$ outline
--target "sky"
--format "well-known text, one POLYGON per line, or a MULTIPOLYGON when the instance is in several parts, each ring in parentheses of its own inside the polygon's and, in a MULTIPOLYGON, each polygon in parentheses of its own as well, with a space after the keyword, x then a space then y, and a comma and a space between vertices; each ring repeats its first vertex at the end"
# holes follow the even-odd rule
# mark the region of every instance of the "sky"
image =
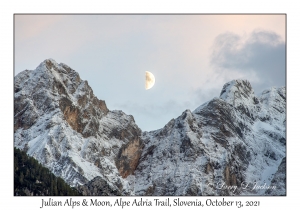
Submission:
POLYGON ((98 99, 105 100, 109 110, 121 110, 128 114, 133 115, 138 126, 144 131, 148 131, 161 128, 173 118, 177 117, 188 108, 192 111, 202 104, 214 97, 218 97, 224 84, 235 79, 247 79, 252 85, 257 96, 264 90, 273 86, 285 86, 286 77, 286 15, 280 15, 14 15, 15 39, 15 75, 26 69, 33 70, 45 59, 52 58, 57 62, 66 64, 79 73, 81 78, 88 81, 98 99), (145 90, 145 70, 153 73, 155 77, 155 84, 150 90, 145 90))

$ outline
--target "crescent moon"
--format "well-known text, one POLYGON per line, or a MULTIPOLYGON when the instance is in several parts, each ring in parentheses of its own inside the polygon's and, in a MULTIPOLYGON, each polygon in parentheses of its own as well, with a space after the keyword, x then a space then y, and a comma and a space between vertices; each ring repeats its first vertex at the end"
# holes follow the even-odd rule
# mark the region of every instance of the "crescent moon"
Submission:
POLYGON ((145 83, 145 89, 147 90, 153 87, 155 83, 155 78, 153 74, 151 72, 147 71, 145 73, 146 78, 145 83))

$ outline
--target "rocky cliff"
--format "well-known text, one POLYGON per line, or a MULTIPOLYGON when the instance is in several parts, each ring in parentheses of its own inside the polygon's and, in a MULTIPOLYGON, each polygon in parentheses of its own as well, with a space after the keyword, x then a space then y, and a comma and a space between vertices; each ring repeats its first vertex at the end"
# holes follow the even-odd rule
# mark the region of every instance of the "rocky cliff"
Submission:
POLYGON ((256 186, 271 185, 272 178, 285 155, 285 121, 286 117, 285 110, 285 88, 272 88, 264 92, 257 98, 249 82, 242 80, 234 80, 224 85, 219 98, 215 98, 199 107, 194 111, 186 110, 176 119, 172 119, 164 128, 149 132, 145 132, 141 135, 145 145, 139 164, 135 173, 135 195, 142 195, 261 195, 265 194, 266 189, 252 189, 256 186))
POLYGON ((22 149, 52 171, 56 175, 61 177, 72 186, 77 186, 82 195, 266 195, 285 195, 285 185, 281 183, 285 178, 285 169, 286 117, 286 97, 285 88, 272 88, 256 96, 249 82, 244 80, 234 80, 224 85, 219 98, 214 98, 202 105, 192 112, 188 110, 184 111, 181 116, 172 120, 161 129, 149 132, 142 132, 135 123, 134 118, 120 111, 110 111, 103 100, 99 100, 94 94, 87 82, 82 80, 76 71, 64 64, 57 64, 53 59, 47 59, 32 71, 25 70, 15 77, 14 134, 15 147, 22 149), (267 186, 279 184, 280 190, 276 190, 253 187, 263 185, 267 186))
POLYGON ((33 71, 23 71, 15 77, 14 118, 15 141, 14 146, 25 151, 51 170, 54 174, 61 177, 68 182, 71 186, 75 186, 84 184, 98 176, 114 189, 116 186, 121 193, 126 194, 132 194, 131 180, 126 178, 133 174, 138 162, 142 150, 141 131, 135 123, 134 118, 120 111, 110 111, 106 106, 105 101, 98 99, 94 94, 87 81, 82 80, 76 71, 64 64, 57 64, 53 59, 48 59, 43 62, 33 71))

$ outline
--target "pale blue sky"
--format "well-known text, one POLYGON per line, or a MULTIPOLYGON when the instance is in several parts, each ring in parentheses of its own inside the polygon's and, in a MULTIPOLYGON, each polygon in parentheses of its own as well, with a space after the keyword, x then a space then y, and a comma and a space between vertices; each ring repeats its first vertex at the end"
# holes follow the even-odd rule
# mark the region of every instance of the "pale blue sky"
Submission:
POLYGON ((218 97, 224 83, 234 79, 248 79, 257 93, 270 86, 285 86, 285 15, 279 15, 112 15, 15 15, 15 74, 27 69, 34 69, 45 59, 52 58, 59 63, 65 63, 78 72, 83 80, 87 80, 98 98, 104 100, 110 110, 118 109, 134 116, 136 122, 143 131, 147 131, 161 128, 170 120, 177 117, 186 109, 193 110, 208 100, 218 97), (156 78, 155 86, 151 89, 146 91, 144 87, 145 70, 152 72, 156 78))

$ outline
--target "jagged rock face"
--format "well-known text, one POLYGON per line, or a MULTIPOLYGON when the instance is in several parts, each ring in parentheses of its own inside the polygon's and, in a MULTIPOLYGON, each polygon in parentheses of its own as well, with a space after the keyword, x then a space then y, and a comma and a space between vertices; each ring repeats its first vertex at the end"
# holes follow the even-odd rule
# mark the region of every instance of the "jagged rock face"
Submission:
POLYGON ((57 64, 52 58, 43 62, 33 71, 23 71, 15 77, 14 135, 14 146, 24 150, 30 155, 34 157, 56 175, 61 177, 72 186, 76 186, 85 195, 232 195, 285 195, 286 95, 285 88, 272 88, 263 92, 260 96, 256 96, 249 82, 244 80, 234 80, 224 85, 219 98, 214 98, 193 111, 186 110, 177 118, 172 120, 161 129, 142 133, 131 116, 119 111, 109 111, 104 101, 97 99, 86 81, 81 80, 77 72, 64 64, 57 64), (254 183, 272 185, 278 185, 278 191, 242 189, 245 183, 254 183), (237 186, 236 191, 222 186, 237 186))
POLYGON ((141 138, 137 138, 132 141, 129 142, 121 148, 117 157, 116 158, 116 165, 119 170, 119 171, 123 178, 126 178, 128 175, 133 174, 137 166, 142 150, 143 145, 141 140, 139 139, 141 138))
MULTIPOLYGON (((115 186, 110 185, 107 181, 102 178, 98 176, 93 179, 86 184, 78 187, 78 191, 82 193, 83 196, 118 196, 122 195, 121 190, 115 186)), ((121 182, 119 182, 119 185, 122 186, 121 182)))
POLYGON ((258 99, 255 97, 254 92, 249 81, 245 80, 236 80, 229 82, 224 85, 220 94, 220 98, 236 107, 240 105, 245 105, 245 102, 248 101, 250 102, 246 105, 258 104, 258 99))
POLYGON ((286 158, 283 158, 280 165, 279 165, 278 169, 273 178, 271 182, 271 186, 276 186, 276 190, 271 189, 267 189, 265 194, 267 195, 271 195, 278 196, 278 195, 285 196, 286 194, 286 158))
POLYGON ((54 61, 49 59, 43 62, 34 72, 28 71, 18 75, 15 80, 15 113, 20 113, 15 119, 15 130, 19 128, 27 129, 34 124, 37 117, 37 115, 51 112, 58 106, 64 115, 64 118, 74 130, 80 133, 85 137, 96 136, 100 124, 93 118, 100 118, 108 112, 105 102, 97 99, 94 95, 92 90, 86 81, 82 81, 77 73, 69 67, 64 64, 57 65, 54 61), (30 112, 37 113, 30 116, 30 112), (29 112, 29 114, 23 113, 21 111, 29 112), (32 94, 28 95, 26 94, 30 91, 32 94), (56 103, 52 103, 54 98, 56 103))
POLYGON ((103 181, 112 185, 117 184, 127 186, 122 188, 122 193, 132 194, 132 190, 129 186, 126 177, 133 173, 141 153, 141 149, 143 145, 140 139, 141 131, 135 123, 133 117, 125 114, 121 111, 109 111, 104 101, 98 99, 94 95, 92 90, 86 81, 81 80, 77 72, 64 64, 57 64, 53 59, 47 59, 38 66, 36 70, 30 71, 27 70, 22 72, 15 77, 15 98, 14 115, 15 147, 26 150, 28 154, 34 157, 57 175, 64 179, 73 186, 84 184, 95 177, 100 176, 103 181))
POLYGON ((135 173, 135 195, 141 195, 255 195, 264 194, 265 190, 252 190, 252 188, 242 188, 247 183, 270 184, 272 178, 285 154, 285 88, 273 88, 262 93, 261 97, 256 97, 248 81, 235 80, 224 85, 219 98, 215 98, 199 107, 193 112, 187 110, 179 117, 170 121, 164 128, 155 131, 144 132, 142 138, 145 145, 139 164, 135 173), (236 191, 226 189, 220 186, 237 186, 236 191))

